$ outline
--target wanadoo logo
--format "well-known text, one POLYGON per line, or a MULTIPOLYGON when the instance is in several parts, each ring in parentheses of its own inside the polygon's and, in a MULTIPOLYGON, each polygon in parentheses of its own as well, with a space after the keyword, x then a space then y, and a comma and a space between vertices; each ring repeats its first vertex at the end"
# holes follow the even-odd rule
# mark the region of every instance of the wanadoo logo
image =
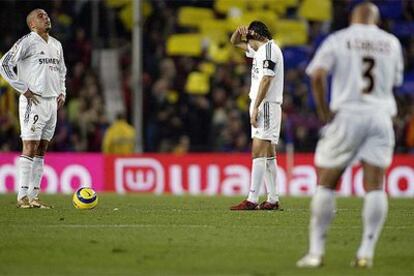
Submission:
MULTIPOLYGON (((46 183, 45 192, 50 194, 56 193, 60 191, 67 194, 74 192, 78 187, 72 187, 72 180, 76 178, 79 180, 78 183, 82 183, 82 186, 87 187, 92 187, 92 177, 89 172, 88 169, 81 165, 77 164, 67 165, 61 172, 59 176, 57 172, 52 166, 46 165, 44 166, 43 181, 47 182, 46 183)), ((5 193, 9 191, 5 184, 6 182, 6 178, 10 178, 14 180, 13 182, 14 184, 13 191, 17 191, 18 189, 17 181, 18 177, 17 173, 18 163, 18 158, 14 159, 14 164, 5 164, 0 166, 0 193, 5 193)))
POLYGON ((128 191, 134 191, 141 192, 150 191, 156 194, 162 194, 164 191, 164 170, 160 162, 151 158, 120 158, 115 161, 115 188, 118 193, 125 193, 128 191))
MULTIPOLYGON (((117 193, 136 192, 151 192, 157 194, 161 194, 168 191, 175 195, 208 195, 212 196, 220 194, 228 196, 248 194, 250 181, 250 168, 241 164, 218 165, 213 163, 196 163, 185 166, 174 163, 161 164, 162 160, 152 158, 138 158, 119 158, 115 160, 115 186, 117 193)), ((315 168, 311 165, 295 165, 292 170, 290 178, 285 168, 277 167, 277 187, 279 195, 306 196, 312 196, 316 188, 317 178, 315 168)), ((406 166, 392 168, 386 180, 387 189, 391 196, 406 197, 414 196, 414 171, 406 166), (401 180, 406 180, 407 187, 402 189, 399 185, 401 180)), ((349 167, 344 174, 340 188, 336 193, 341 196, 348 196, 352 195, 363 196, 365 192, 362 179, 362 169, 358 168, 354 173, 349 167)), ((263 194, 266 192, 263 186, 259 194, 263 194)))

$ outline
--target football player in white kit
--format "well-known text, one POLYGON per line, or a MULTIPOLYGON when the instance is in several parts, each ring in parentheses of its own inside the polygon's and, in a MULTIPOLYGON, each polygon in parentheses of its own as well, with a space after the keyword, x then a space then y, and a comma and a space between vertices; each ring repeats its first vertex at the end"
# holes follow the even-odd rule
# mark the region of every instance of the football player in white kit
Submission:
POLYGON ((360 3, 352 10, 351 23, 349 27, 332 34, 323 42, 306 70, 311 79, 318 114, 321 120, 328 123, 321 131, 322 136, 317 145, 314 161, 318 171, 319 184, 311 202, 311 214, 309 234, 309 253, 297 262, 297 267, 318 267, 322 265, 327 229, 334 216, 335 204, 335 189, 340 178, 345 169, 354 159, 361 160, 363 171, 363 183, 366 191, 362 213, 363 230, 361 243, 352 264, 356 267, 372 267, 375 247, 386 218, 388 208, 387 197, 383 187, 385 170, 391 164, 395 140, 392 122, 392 116, 396 115, 396 105, 392 88, 402 84, 403 76, 403 62, 401 46, 396 37, 380 29, 376 25, 379 19, 379 9, 372 3, 360 3), (329 108, 325 100, 326 90, 326 80, 329 73, 333 74, 332 85, 332 95, 329 108))
POLYGON ((233 34, 231 38, 231 43, 236 46, 246 51, 246 56, 253 59, 251 74, 251 85, 249 95, 251 101, 250 108, 251 136, 253 140, 252 147, 252 164, 251 183, 247 199, 229 209, 234 210, 276 210, 280 209, 279 198, 276 187, 276 157, 275 146, 278 142, 279 138, 281 121, 281 106, 283 98, 283 82, 284 78, 283 57, 281 50, 272 39, 272 37, 266 25, 259 21, 253 21, 248 28, 244 26, 239 27, 233 34), (267 199, 259 205, 259 192, 264 180, 267 192, 267 199))
POLYGON ((48 15, 43 9, 34 9, 27 17, 27 24, 31 32, 20 39, 13 46, 0 60, 1 65, 0 72, 3 78, 16 90, 20 93, 19 104, 19 114, 23 149, 18 164, 18 184, 17 207, 22 208, 51 208, 38 199, 41 177, 43 173, 44 157, 49 143, 53 136, 57 120, 57 110, 64 104, 66 94, 65 81, 66 69, 63 56, 63 50, 60 42, 48 34, 52 26, 48 15), (13 71, 16 66, 17 72, 13 71))

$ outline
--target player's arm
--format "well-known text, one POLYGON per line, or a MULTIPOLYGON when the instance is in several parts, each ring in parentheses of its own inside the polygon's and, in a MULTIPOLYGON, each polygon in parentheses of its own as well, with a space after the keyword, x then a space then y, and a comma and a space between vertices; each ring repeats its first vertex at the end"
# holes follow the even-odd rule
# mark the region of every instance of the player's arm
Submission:
POLYGON ((252 126, 257 127, 257 121, 259 106, 260 106, 268 91, 272 80, 275 76, 264 75, 259 85, 259 88, 256 100, 255 101, 250 121, 252 126))
POLYGON ((314 57, 311 62, 307 67, 306 72, 311 80, 312 91, 314 98, 319 119, 324 123, 328 122, 333 119, 334 114, 330 111, 329 106, 326 100, 327 88, 327 78, 329 74, 333 68, 336 61, 336 56, 335 51, 337 51, 337 47, 335 45, 335 37, 331 35, 323 42, 321 46, 317 51, 314 57))
POLYGON ((328 104, 326 100, 327 88, 327 83, 328 71, 322 68, 317 68, 311 75, 311 81, 313 96, 315 101, 317 113, 319 118, 323 123, 327 123, 333 118, 333 114, 330 110, 328 104))
POLYGON ((247 37, 248 32, 248 28, 245 26, 239 26, 232 35, 230 39, 230 42, 235 46, 244 50, 244 51, 248 51, 247 42, 246 35, 247 37))
POLYGON ((17 64, 26 57, 28 49, 27 50, 26 40, 22 39, 20 41, 16 42, 14 46, 0 59, 0 73, 3 78, 17 91, 25 96, 29 101, 33 101, 35 105, 39 103, 39 101, 36 96, 36 95, 32 93, 29 88, 27 83, 20 79, 18 77, 14 70, 17 64))
POLYGON ((66 97, 66 83, 65 85, 66 79, 66 74, 67 70, 65 64, 62 46, 60 44, 60 60, 61 60, 59 69, 59 73, 61 90, 61 94, 57 97, 58 109, 59 109, 64 105, 66 97))
POLYGON ((251 124, 255 127, 257 127, 257 120, 259 107, 262 103, 267 94, 271 84, 272 79, 276 76, 276 64, 278 61, 275 49, 270 45, 272 44, 268 44, 264 47, 266 47, 266 51, 261 53, 263 59, 261 63, 262 68, 263 72, 263 76, 260 82, 258 92, 253 108, 251 119, 251 124))

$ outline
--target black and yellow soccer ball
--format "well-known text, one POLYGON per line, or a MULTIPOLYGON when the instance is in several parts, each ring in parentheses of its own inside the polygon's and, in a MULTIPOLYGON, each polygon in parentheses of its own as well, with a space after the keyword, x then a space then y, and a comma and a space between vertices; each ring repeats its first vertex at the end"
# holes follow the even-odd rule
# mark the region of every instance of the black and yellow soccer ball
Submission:
POLYGON ((72 202, 75 208, 80 209, 91 209, 95 208, 98 203, 98 197, 95 191, 91 188, 85 187, 81 187, 83 188, 80 188, 74 193, 72 198, 72 202))

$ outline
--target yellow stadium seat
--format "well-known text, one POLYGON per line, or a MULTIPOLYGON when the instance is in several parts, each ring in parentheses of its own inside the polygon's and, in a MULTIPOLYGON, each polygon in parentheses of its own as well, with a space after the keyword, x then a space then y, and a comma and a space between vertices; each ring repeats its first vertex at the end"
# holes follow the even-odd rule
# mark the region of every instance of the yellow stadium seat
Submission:
POLYGON ((208 50, 208 55, 213 62, 220 64, 225 63, 229 61, 232 55, 232 51, 234 51, 234 48, 228 43, 216 43, 212 42, 214 43, 210 43, 208 50))
POLYGON ((246 111, 246 113, 249 109, 249 103, 250 101, 247 93, 243 93, 237 97, 236 100, 236 104, 239 110, 240 109, 242 111, 246 111))
POLYGON ((178 102, 179 98, 179 93, 175 90, 169 90, 167 93, 166 97, 168 102, 171 104, 174 104, 178 102))
POLYGON ((207 74, 209 76, 213 75, 216 69, 216 65, 214 63, 210 62, 202 62, 199 66, 199 70, 203 73, 207 74))
POLYGON ((203 22, 200 22, 199 28, 200 26, 200 31, 202 34, 219 33, 226 33, 228 28, 227 27, 227 23, 225 20, 211 19, 206 19, 208 20, 203 20, 203 22))
MULTIPOLYGON (((122 7, 118 12, 118 15, 125 28, 129 29, 127 30, 132 30, 133 26, 133 3, 134 2, 130 1, 122 7)), ((147 2, 149 1, 144 1, 141 6, 142 10, 142 14, 145 19, 149 17, 149 16, 152 12, 152 8, 151 3, 147 2)))
POLYGON ((132 0, 106 0, 106 4, 108 7, 117 8, 122 7, 123 5, 132 3, 132 0))
POLYGON ((246 5, 248 1, 242 0, 216 0, 214 4, 214 9, 217 11, 221 13, 227 14, 231 8, 237 8, 241 10, 245 10, 246 6, 246 5))
POLYGON ((200 72, 193 72, 188 75, 186 84, 185 88, 187 93, 192 94, 200 95, 204 95, 208 93, 210 88, 209 81, 209 77, 207 74, 200 72))
POLYGON ((224 20, 218 20, 212 19, 210 20, 205 20, 201 23, 199 27, 200 31, 201 34, 211 42, 218 43, 225 43, 229 41, 229 36, 227 28, 227 22, 224 20))
POLYGON ((317 21, 327 21, 331 20, 332 14, 332 4, 330 0, 304 0, 301 5, 299 9, 299 15, 304 18, 308 20, 317 21))
POLYGON ((277 22, 278 18, 277 14, 275 12, 268 10, 264 10, 262 11, 247 12, 243 13, 240 17, 230 17, 226 20, 228 21, 227 27, 229 31, 234 31, 238 26, 243 25, 247 26, 253 21, 258 20, 264 22, 268 27, 272 34, 275 30, 275 26, 277 22))
POLYGON ((171 56, 179 55, 188 56, 200 56, 202 52, 202 44, 203 36, 200 34, 174 34, 169 37, 167 41, 167 54, 171 56))
POLYGON ((306 22, 297 20, 282 19, 277 21, 276 28, 276 32, 275 39, 279 44, 280 46, 284 46, 303 45, 307 43, 308 39, 308 26, 306 22))
POLYGON ((133 6, 132 2, 123 7, 118 13, 118 15, 125 28, 129 29, 127 30, 132 30, 133 24, 133 6))
POLYGON ((179 9, 178 16, 178 21, 179 25, 189 27, 197 27, 205 20, 213 19, 214 18, 214 14, 212 10, 207 8, 191 7, 183 7, 179 9))
POLYGON ((298 0, 260 0, 256 1, 249 1, 250 4, 253 8, 258 9, 266 9, 271 10, 275 12, 279 15, 283 15, 286 13, 286 9, 290 7, 296 7, 298 4, 298 0))

